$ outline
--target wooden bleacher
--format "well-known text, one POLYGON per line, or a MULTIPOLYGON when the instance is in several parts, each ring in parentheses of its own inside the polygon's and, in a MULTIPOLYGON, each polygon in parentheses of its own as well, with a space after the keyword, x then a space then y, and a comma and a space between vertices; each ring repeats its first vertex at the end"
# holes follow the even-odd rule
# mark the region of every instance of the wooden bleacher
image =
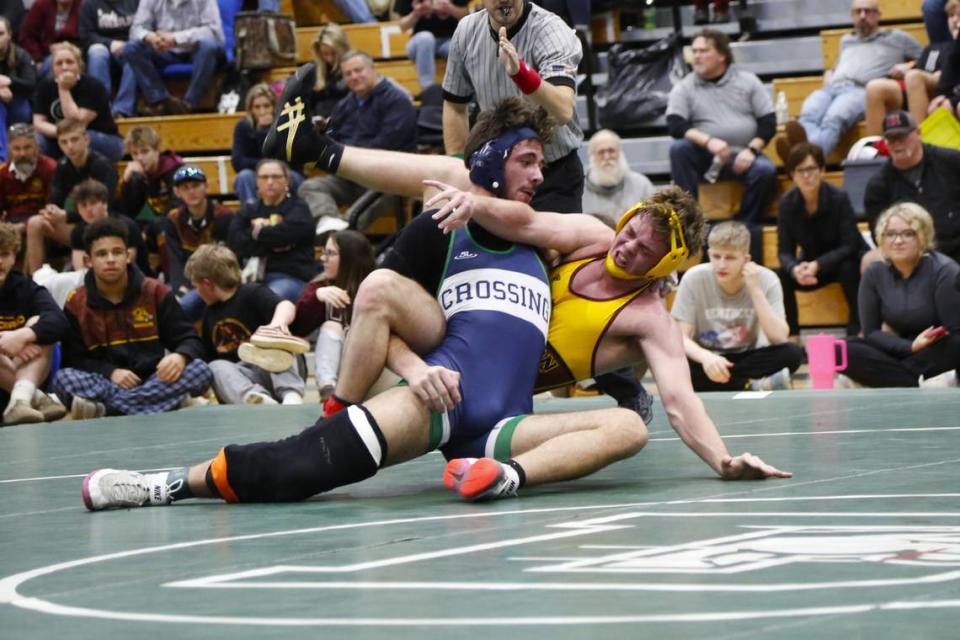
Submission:
MULTIPOLYGON (((376 61, 375 66, 378 72, 385 76, 390 78, 398 83, 412 95, 417 95, 421 92, 415 64, 407 59, 397 60, 384 60, 376 61)), ((295 67, 278 67, 265 71, 260 80, 270 82, 283 81, 295 71, 295 67)), ((439 58, 436 62, 436 82, 441 84, 446 68, 446 61, 439 58)))
POLYGON ((231 149, 234 129, 238 120, 246 114, 239 112, 234 114, 207 113, 171 116, 126 118, 117 121, 121 136, 125 136, 133 127, 140 125, 150 125, 161 135, 162 148, 175 150, 180 155, 208 152, 222 153, 231 149))
MULTIPOLYGON (((730 219, 739 210, 744 190, 743 186, 740 182, 732 181, 721 181, 713 184, 705 183, 700 185, 698 201, 707 219, 712 220, 723 220, 730 219)), ((787 175, 778 175, 776 194, 767 206, 766 215, 771 218, 776 218, 778 211, 778 202, 781 196, 794 187, 792 180, 787 175)), ((826 172, 824 180, 829 183, 839 187, 843 185, 843 173, 839 171, 826 172)))

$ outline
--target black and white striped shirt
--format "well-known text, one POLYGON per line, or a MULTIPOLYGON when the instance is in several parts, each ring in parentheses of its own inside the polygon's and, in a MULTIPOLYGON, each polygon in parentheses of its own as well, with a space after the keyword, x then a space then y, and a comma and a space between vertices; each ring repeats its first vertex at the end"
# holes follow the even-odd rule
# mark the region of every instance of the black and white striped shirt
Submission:
MULTIPOLYGON (((457 103, 466 103, 475 100, 482 110, 489 108, 506 97, 523 95, 499 63, 499 35, 491 26, 486 9, 460 19, 451 42, 443 85, 444 100, 457 103)), ((576 72, 582 56, 582 48, 573 30, 554 14, 527 1, 521 19, 508 30, 508 38, 528 65, 537 71, 543 80, 552 84, 571 87, 576 92, 576 72)), ((574 108, 573 117, 566 125, 558 128, 544 150, 545 161, 549 163, 563 157, 580 147, 583 137, 574 108)))

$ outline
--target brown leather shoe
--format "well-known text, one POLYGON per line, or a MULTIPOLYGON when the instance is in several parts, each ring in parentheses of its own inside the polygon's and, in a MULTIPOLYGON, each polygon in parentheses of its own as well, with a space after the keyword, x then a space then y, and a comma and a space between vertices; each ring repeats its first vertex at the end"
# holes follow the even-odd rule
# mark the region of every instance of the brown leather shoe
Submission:
POLYGON ((165 115, 180 115, 190 113, 192 109, 189 104, 179 98, 171 96, 167 98, 163 101, 163 111, 165 115))
POLYGON ((138 110, 139 115, 145 117, 154 117, 163 115, 163 101, 151 104, 143 103, 142 105, 138 110))

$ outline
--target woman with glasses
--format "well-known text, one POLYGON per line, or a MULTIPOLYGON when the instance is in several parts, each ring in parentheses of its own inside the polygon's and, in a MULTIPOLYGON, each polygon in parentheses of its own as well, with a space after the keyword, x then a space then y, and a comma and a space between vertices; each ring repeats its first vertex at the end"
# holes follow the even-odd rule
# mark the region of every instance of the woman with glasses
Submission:
POLYGON ((37 79, 36 69, 29 53, 14 43, 11 24, 6 16, 0 16, 0 163, 8 160, 7 129, 11 124, 31 122, 32 112, 30 103, 37 79))
POLYGON ((781 266, 778 272, 783 287, 785 312, 791 336, 799 336, 798 310, 795 294, 797 290, 810 291, 834 282, 840 282, 849 308, 847 335, 856 335, 859 331, 857 295, 860 280, 859 258, 868 249, 858 230, 852 207, 848 196, 843 190, 824 181, 825 169, 825 158, 820 146, 802 142, 792 148, 786 160, 785 168, 796 186, 782 197, 779 204, 778 227, 778 254, 781 266))
POLYGON ((281 298, 295 302, 299 297, 304 284, 318 272, 314 255, 314 223, 305 202, 290 192, 290 170, 284 162, 272 159, 263 159, 256 166, 256 176, 258 196, 256 200, 245 202, 231 223, 227 243, 242 261, 248 262, 244 273, 256 272, 251 279, 263 282, 281 298))
POLYGON ((859 293, 859 306, 864 338, 847 338, 848 360, 846 375, 865 386, 876 387, 956 386, 956 370, 960 364, 960 293, 955 286, 960 267, 953 259, 934 250, 935 240, 931 215, 916 203, 899 203, 882 212, 875 228, 876 240, 884 260, 872 263, 864 272, 859 293))
POLYGON ((361 282, 376 267, 373 248, 368 239, 361 233, 350 230, 342 230, 328 235, 322 259, 324 268, 322 273, 307 284, 296 304, 296 319, 290 326, 291 333, 300 336, 307 336, 319 327, 315 351, 315 374, 321 402, 333 393, 337 381, 342 349, 352 313, 352 304, 361 282))

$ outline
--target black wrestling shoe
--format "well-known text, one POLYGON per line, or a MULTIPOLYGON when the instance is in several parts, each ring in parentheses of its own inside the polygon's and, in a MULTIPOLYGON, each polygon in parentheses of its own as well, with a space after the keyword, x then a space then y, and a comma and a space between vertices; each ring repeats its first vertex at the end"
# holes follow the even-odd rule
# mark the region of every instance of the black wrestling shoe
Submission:
POLYGON ((631 397, 618 399, 618 406, 634 411, 642 418, 644 424, 649 425, 652 421, 654 416, 653 405, 654 401, 652 396, 646 389, 641 386, 639 393, 631 397))
POLYGON ((288 79, 278 102, 279 107, 274 121, 267 134, 262 149, 264 157, 276 158, 296 166, 315 166, 330 173, 336 173, 343 150, 343 145, 337 143, 316 128, 313 122, 313 115, 310 105, 310 96, 315 78, 315 64, 309 63, 302 66, 288 79))

